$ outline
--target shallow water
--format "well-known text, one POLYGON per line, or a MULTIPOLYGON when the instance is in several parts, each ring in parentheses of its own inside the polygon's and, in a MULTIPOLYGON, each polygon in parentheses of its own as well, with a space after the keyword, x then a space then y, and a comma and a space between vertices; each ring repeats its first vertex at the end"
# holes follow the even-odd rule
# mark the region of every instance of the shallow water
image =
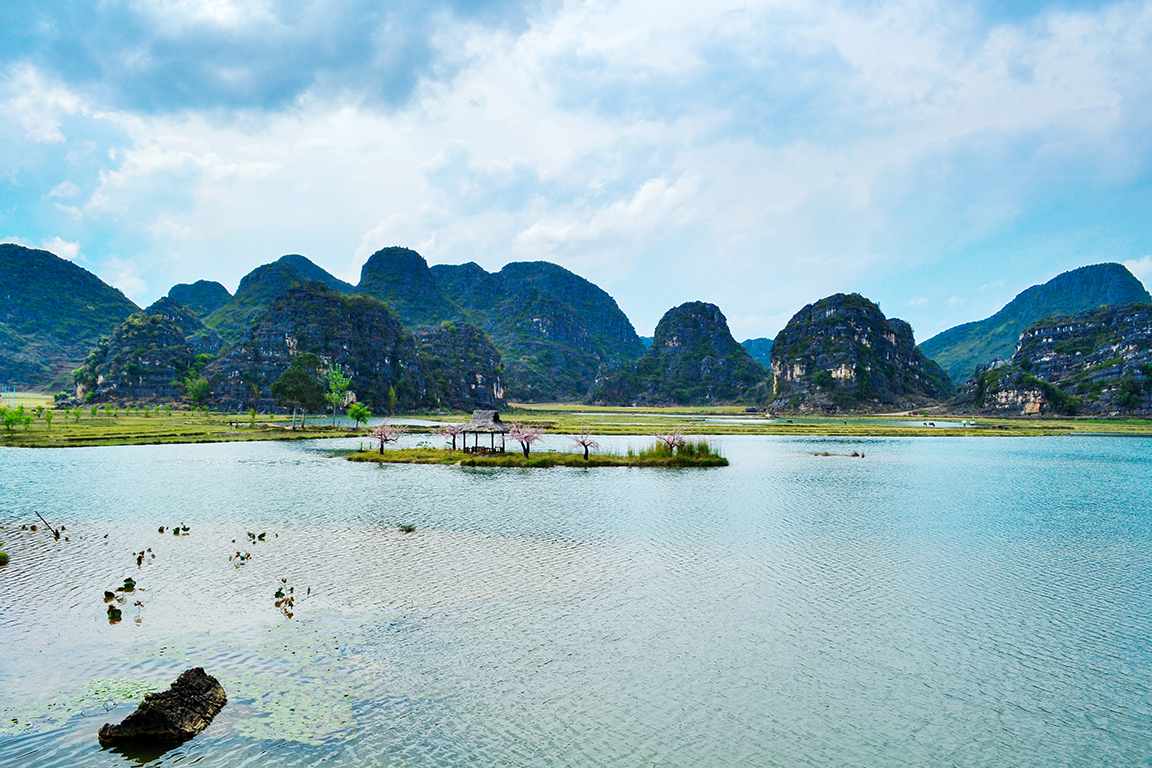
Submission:
MULTIPOLYGON (((0 451, 0 536, 13 561, 0 570, 0 766, 171 765, 684 765, 1148 765, 1152 760, 1152 511, 1152 441, 1103 437, 870 439, 717 437, 732 466, 713 470, 568 469, 529 470, 354 464, 329 457, 329 449, 358 442, 266 443, 0 451), (131 713, 144 685, 166 687, 184 668, 200 665, 222 680, 231 701, 205 734, 168 752, 126 756, 99 749, 96 730, 131 713), (117 595, 124 618, 110 625, 102 594, 134 577, 137 591, 117 595), (294 588, 290 619, 272 593, 294 588), (34 512, 67 529, 58 542, 34 512), (187 536, 156 530, 184 523, 187 536)), ((642 438, 604 438, 604 444, 641 446, 642 438)))

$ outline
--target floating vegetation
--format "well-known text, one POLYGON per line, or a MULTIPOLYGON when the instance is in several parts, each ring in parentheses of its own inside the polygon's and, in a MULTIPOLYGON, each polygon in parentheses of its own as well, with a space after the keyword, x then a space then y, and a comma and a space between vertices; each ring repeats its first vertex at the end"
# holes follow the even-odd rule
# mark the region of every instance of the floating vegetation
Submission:
POLYGON ((111 601, 115 599, 116 597, 115 593, 111 591, 105 590, 104 593, 104 600, 106 603, 111 601))
POLYGON ((398 526, 398 527, 401 532, 408 534, 415 532, 416 526, 412 524, 402 524, 398 526))
POLYGON ((259 534, 256 534, 252 532, 247 532, 247 535, 251 543, 252 542, 261 541, 265 541, 266 531, 259 534))
POLYGON ((146 557, 150 555, 150 559, 155 559, 155 556, 150 547, 135 554, 138 568, 142 567, 146 557))
POLYGON ((9 561, 9 555, 3 550, 4 543, 0 541, 0 565, 6 565, 9 561))
POLYGON ((116 591, 130 592, 134 591, 136 586, 136 581, 130 577, 129 577, 124 580, 123 586, 116 591))
POLYGON ((238 569, 242 565, 246 564, 251 557, 251 553, 236 551, 234 555, 230 556, 229 561, 233 563, 238 569))
POLYGON ((107 614, 110 625, 117 623, 121 620, 122 612, 117 606, 111 604, 107 606, 107 614))
POLYGON ((294 591, 294 587, 288 586, 286 578, 281 578, 282 586, 278 588, 274 596, 275 600, 274 605, 290 620, 293 616, 293 611, 295 603, 294 591))

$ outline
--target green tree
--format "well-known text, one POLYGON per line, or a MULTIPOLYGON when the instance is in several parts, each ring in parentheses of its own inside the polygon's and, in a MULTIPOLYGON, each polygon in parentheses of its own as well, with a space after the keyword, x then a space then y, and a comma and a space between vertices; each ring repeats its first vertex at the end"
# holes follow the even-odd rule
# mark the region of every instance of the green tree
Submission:
POLYGON ((44 418, 46 422, 47 427, 47 431, 50 431, 53 418, 54 418, 54 412, 51 410, 46 410, 44 413, 44 418))
POLYGON ((348 411, 348 416, 354 420, 358 428, 361 423, 366 423, 371 417, 371 411, 362 403, 357 402, 352 404, 348 411))
POLYGON ((328 391, 325 398, 332 409, 332 425, 336 424, 336 409, 344 404, 347 391, 352 381, 344 372, 339 364, 334 364, 328 369, 327 376, 328 391))
POLYGON ((302 426, 306 426, 306 410, 322 408, 325 398, 325 387, 320 374, 321 360, 313 353, 304 353, 294 357, 288 368, 271 386, 271 393, 276 402, 284 407, 293 408, 293 430, 295 426, 296 410, 300 409, 303 413, 302 426))
POLYGON ((397 393, 394 386, 390 386, 387 395, 388 397, 389 413, 394 415, 397 409, 398 401, 397 393))
POLYGON ((185 383, 186 396, 196 405, 201 406, 207 398, 210 392, 210 385, 207 379, 202 376, 192 379, 188 379, 185 383))

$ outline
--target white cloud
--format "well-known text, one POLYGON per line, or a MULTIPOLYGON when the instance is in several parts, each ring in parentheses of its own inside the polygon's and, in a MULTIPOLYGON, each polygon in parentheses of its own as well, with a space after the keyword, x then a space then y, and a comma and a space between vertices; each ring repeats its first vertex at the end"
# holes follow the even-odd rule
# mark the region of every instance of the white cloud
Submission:
POLYGON ((58 236, 41 244, 42 249, 48 251, 61 258, 71 261, 75 261, 80 254, 80 243, 66 241, 58 236))
POLYGON ((965 304, 965 300, 962 298, 957 296, 953 296, 948 299, 946 303, 948 307, 956 307, 965 304))
POLYGON ((66 180, 59 184, 47 193, 47 197, 73 198, 81 193, 81 189, 71 181, 66 180))
MULTIPOLYGON (((769 336, 801 305, 875 280, 892 306, 904 301, 916 326, 935 327, 938 312, 1017 277, 1029 259, 1005 239, 1024 221, 1041 229, 1058 202, 1149 184, 1146 57, 1152 14, 1148 3, 1109 4, 1094 12, 1051 10, 1025 23, 987 26, 969 6, 943 2, 663 4, 628 0, 548 6, 520 25, 486 25, 450 14, 436 15, 429 56, 441 68, 414 81, 411 98, 384 109, 350 68, 327 61, 291 81, 309 83, 284 106, 275 97, 237 107, 130 110, 121 100, 92 106, 96 93, 56 84, 31 66, 12 67, 0 98, 28 143, 58 148, 71 181, 59 183, 59 170, 35 189, 53 205, 45 239, 63 214, 72 217, 88 250, 124 253, 138 266, 118 277, 131 293, 206 277, 234 285, 242 274, 287 252, 300 252, 348 280, 371 253, 389 244, 414 247, 433 263, 475 261, 492 270, 520 257, 553 259, 607 288, 640 327, 652 327, 666 308, 691 298, 716 301, 746 336, 769 336), (911 267, 946 263, 968 264, 948 302, 929 302, 930 280, 916 283, 911 267), (116 249, 92 247, 108 231, 117 232, 116 249), (156 257, 179 249, 181 260, 156 257)), ((143 0, 133 5, 167 40, 218 27, 246 36, 266 24, 287 35, 276 6, 227 0, 143 0)), ((1133 269, 1151 270, 1147 256, 1133 269)))
POLYGON ((0 81, 4 89, 13 95, 4 103, 4 112, 18 121, 29 139, 38 143, 63 143, 66 139, 60 128, 61 120, 65 117, 82 111, 81 99, 63 85, 47 83, 38 70, 31 66, 18 66, 0 81))
POLYGON ((1143 258, 1124 261, 1123 264, 1131 273, 1142 281, 1152 278, 1152 255, 1145 255, 1143 258))

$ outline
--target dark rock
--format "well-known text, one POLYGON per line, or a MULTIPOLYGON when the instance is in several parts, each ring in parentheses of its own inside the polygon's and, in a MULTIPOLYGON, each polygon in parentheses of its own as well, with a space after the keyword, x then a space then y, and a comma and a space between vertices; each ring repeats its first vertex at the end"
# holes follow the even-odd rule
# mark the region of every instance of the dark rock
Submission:
POLYGON ((774 392, 773 408, 812 411, 867 410, 916 407, 952 394, 952 384, 937 364, 925 358, 915 344, 911 326, 902 320, 886 318, 877 305, 858 294, 836 294, 804 307, 796 314, 774 340, 771 352, 774 392))
POLYGON ((247 334, 258 317, 268 310, 272 303, 290 289, 310 282, 290 263, 274 262, 256 268, 243 277, 236 292, 228 302, 203 318, 205 325, 215 330, 223 338, 230 343, 238 341, 247 334))
POLYGON ((213 330, 204 325, 197 314, 185 306, 168 297, 163 297, 144 310, 148 315, 160 315, 171 321, 181 330, 194 355, 201 354, 215 355, 224 344, 223 339, 213 330))
POLYGON ((117 725, 105 724, 100 730, 98 736, 101 746, 182 742, 203 732, 227 702, 226 692, 215 678, 206 674, 203 668, 198 667, 183 672, 167 691, 146 694, 137 710, 117 725))
POLYGON ((723 314, 716 305, 700 302, 689 302, 667 312, 657 325, 653 343, 637 363, 603 370, 588 394, 587 402, 600 405, 699 405, 736 401, 770 376, 768 370, 752 359, 747 350, 732 337, 723 314))

